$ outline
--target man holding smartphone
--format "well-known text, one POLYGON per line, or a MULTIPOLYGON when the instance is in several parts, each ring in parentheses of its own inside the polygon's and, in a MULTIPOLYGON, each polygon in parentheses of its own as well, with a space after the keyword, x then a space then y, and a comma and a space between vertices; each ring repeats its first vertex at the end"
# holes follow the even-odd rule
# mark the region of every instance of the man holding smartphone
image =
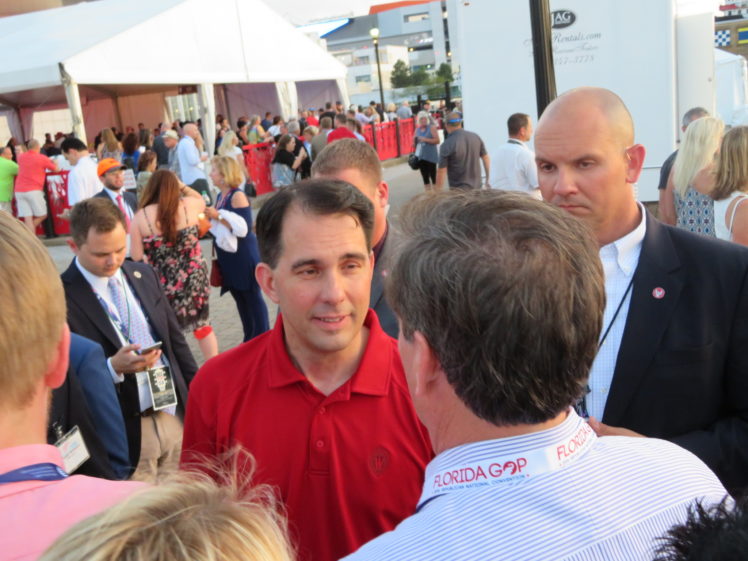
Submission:
POLYGON ((182 420, 187 399, 187 386, 198 369, 174 315, 166 299, 154 270, 148 265, 125 261, 126 237, 124 214, 109 199, 93 197, 73 206, 70 216, 72 238, 69 243, 76 257, 62 276, 68 309, 67 314, 71 330, 99 343, 104 349, 112 377, 117 387, 127 432, 134 479, 156 483, 161 476, 177 468, 182 438, 182 420))

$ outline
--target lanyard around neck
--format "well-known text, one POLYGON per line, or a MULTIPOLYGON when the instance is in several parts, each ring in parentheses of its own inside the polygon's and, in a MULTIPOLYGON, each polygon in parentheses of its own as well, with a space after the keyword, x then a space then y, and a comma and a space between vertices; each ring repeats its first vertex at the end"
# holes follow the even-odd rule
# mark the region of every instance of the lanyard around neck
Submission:
POLYGON ((55 481, 67 478, 68 474, 56 464, 49 462, 39 463, 26 466, 0 474, 0 484, 30 481, 55 481))

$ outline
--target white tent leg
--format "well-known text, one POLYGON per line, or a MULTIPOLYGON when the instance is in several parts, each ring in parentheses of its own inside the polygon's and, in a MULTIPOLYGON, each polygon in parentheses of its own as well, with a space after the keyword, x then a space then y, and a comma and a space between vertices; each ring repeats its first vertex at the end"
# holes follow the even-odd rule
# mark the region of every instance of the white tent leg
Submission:
POLYGON ((71 113, 71 118, 73 126, 73 131, 78 139, 87 144, 87 140, 86 135, 83 118, 83 114, 78 85, 67 73, 60 62, 60 71, 67 102, 69 108, 71 113))
POLYGON ((215 113, 215 103, 214 88, 213 84, 207 83, 198 84, 198 97, 200 117, 202 121, 202 131, 204 136, 205 146, 205 150, 209 155, 213 154, 216 140, 215 113))
POLYGON ((285 120, 297 118, 298 114, 298 95, 295 82, 277 82, 275 85, 281 114, 285 120))
POLYGON ((336 81, 340 96, 340 100, 343 104, 344 108, 348 108, 350 104, 350 99, 348 94, 346 78, 345 77, 339 78, 336 81))

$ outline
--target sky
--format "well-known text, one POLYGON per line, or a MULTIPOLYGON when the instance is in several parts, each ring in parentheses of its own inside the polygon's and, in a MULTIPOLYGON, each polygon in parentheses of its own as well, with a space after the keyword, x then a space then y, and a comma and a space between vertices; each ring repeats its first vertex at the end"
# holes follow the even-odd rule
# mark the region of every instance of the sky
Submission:
POLYGON ((384 3, 390 0, 280 0, 264 0, 268 5, 294 25, 301 25, 312 22, 343 17, 354 17, 368 14, 370 6, 374 4, 384 3))

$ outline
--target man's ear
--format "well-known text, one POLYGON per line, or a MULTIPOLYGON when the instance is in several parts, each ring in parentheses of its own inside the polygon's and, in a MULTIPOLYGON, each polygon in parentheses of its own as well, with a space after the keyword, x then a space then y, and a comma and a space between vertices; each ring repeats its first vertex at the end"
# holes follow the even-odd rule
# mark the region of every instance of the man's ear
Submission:
POLYGON ((383 180, 378 183, 376 188, 377 198, 381 207, 384 208, 387 206, 389 198, 389 188, 387 183, 383 180))
POLYGON ((75 242, 74 242, 72 238, 68 238, 66 241, 67 245, 68 245, 75 255, 78 255, 79 249, 75 242))
POLYGON ((638 180, 642 170, 646 154, 646 150, 642 144, 636 144, 626 149, 627 166, 626 175, 626 182, 632 184, 636 183, 638 180))
POLYGON ((256 266, 255 273, 255 277, 261 289, 273 302, 277 304, 279 303, 273 269, 268 264, 261 262, 256 266))
POLYGON ((69 328, 66 322, 56 348, 55 353, 49 365, 44 378, 46 387, 53 389, 60 387, 64 383, 69 364, 70 344, 71 337, 69 328))
POLYGON ((411 344, 413 345, 412 376, 415 383, 413 390, 414 397, 423 397, 431 393, 435 388, 436 383, 443 372, 435 354, 422 332, 416 331, 413 334, 413 340, 411 344))

